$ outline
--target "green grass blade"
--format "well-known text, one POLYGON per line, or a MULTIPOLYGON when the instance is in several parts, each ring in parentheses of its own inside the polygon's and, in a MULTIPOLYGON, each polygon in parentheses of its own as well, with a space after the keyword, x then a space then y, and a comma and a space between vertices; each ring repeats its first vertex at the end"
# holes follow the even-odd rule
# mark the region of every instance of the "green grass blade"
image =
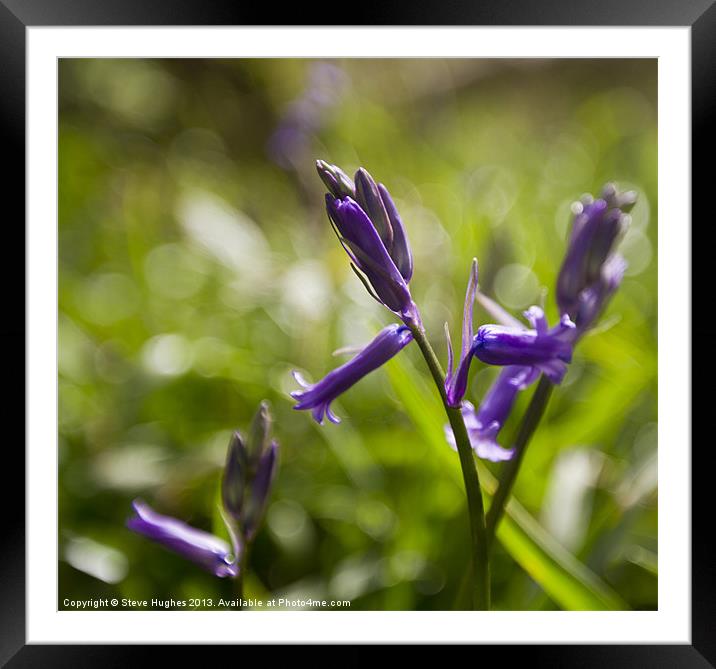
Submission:
MULTIPOLYGON (((513 497, 507 505, 506 512, 497 531, 497 538, 515 560, 556 604, 567 610, 623 610, 629 608, 615 592, 593 572, 551 537, 542 527, 513 497)), ((398 356, 388 363, 387 370, 392 387, 417 427, 434 448, 437 458, 444 460, 444 468, 461 484, 461 475, 457 459, 445 442, 444 433, 445 415, 436 392, 417 372, 406 355, 398 356)), ((496 488, 497 480, 485 466, 478 461, 479 474, 484 493, 491 495, 496 488)))

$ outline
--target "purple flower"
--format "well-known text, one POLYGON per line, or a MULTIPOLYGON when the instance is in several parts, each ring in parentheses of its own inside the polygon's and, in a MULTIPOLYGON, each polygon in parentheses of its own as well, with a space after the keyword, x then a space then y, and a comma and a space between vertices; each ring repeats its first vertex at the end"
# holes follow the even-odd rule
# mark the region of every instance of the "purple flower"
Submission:
POLYGON ((576 310, 575 321, 580 335, 592 326, 602 312, 621 283, 627 266, 626 260, 619 254, 614 253, 603 264, 598 280, 580 292, 576 310))
POLYGON ((320 381, 314 384, 310 384, 304 380, 298 372, 294 371, 294 378, 305 389, 292 392, 291 396, 299 402, 293 408, 299 410, 310 409, 315 420, 321 425, 325 415, 332 423, 339 423, 340 419, 332 413, 330 406, 331 402, 365 376, 385 363, 412 341, 413 335, 408 327, 396 324, 391 324, 382 330, 368 345, 349 361, 331 372, 320 381))
POLYGON ((261 455, 256 466, 256 471, 251 484, 251 489, 247 499, 242 517, 241 527, 243 536, 246 541, 252 541, 263 517, 267 505, 269 494, 277 468, 278 460, 278 443, 273 441, 261 455))
POLYGON ((576 335, 576 327, 566 314, 562 316, 558 325, 549 330, 543 310, 539 307, 533 306, 524 313, 534 329, 521 329, 508 326, 494 325, 484 325, 479 328, 471 347, 472 354, 485 363, 495 365, 518 365, 535 367, 543 373, 554 383, 560 383, 567 369, 566 363, 571 362, 573 345, 576 335))
POLYGON ((566 254, 557 280, 556 295, 560 312, 568 314, 574 319, 580 334, 594 321, 618 286, 625 266, 623 259, 615 262, 611 251, 631 220, 628 214, 636 201, 635 191, 619 192, 614 184, 609 183, 604 186, 600 198, 594 200, 589 194, 573 205, 574 217, 566 254))
MULTIPOLYGON (((506 449, 497 444, 497 437, 512 409, 518 393, 535 381, 539 374, 537 368, 521 366, 507 366, 502 369, 499 376, 488 391, 477 411, 470 402, 465 401, 461 402, 461 410, 471 444, 478 457, 496 462, 511 459, 514 454, 514 449, 506 449)), ((445 429, 446 439, 453 449, 456 449, 455 439, 450 425, 446 424, 445 429)))
POLYGON ((339 168, 317 160, 318 174, 330 191, 326 196, 326 207, 329 218, 341 243, 348 254, 357 273, 372 296, 394 312, 408 325, 419 324, 421 319, 408 287, 413 271, 413 261, 404 226, 390 195, 384 185, 376 183, 367 171, 361 168, 356 172, 354 184, 339 168))
POLYGON ((229 444, 221 485, 223 509, 226 515, 226 521, 232 534, 240 545, 253 541, 263 516, 277 467, 278 443, 271 439, 271 419, 268 403, 264 400, 260 405, 254 417, 246 441, 238 431, 234 433, 229 444))
POLYGON ((317 172, 319 176, 332 195, 336 198, 350 197, 356 199, 355 185, 351 179, 342 169, 335 165, 332 165, 319 159, 316 163, 317 172))
POLYGON ((462 345, 460 358, 457 368, 453 373, 454 357, 447 322, 445 328, 448 351, 448 367, 445 384, 445 388, 448 405, 452 407, 458 407, 466 392, 469 368, 472 355, 473 323, 473 310, 478 281, 478 266, 477 259, 473 258, 470 275, 466 292, 463 315, 462 332, 462 345))
POLYGON ((194 528, 179 520, 159 514, 138 498, 132 504, 136 515, 128 519, 127 526, 132 530, 158 543, 201 566, 218 577, 236 577, 239 572, 238 557, 227 542, 209 533, 194 528))

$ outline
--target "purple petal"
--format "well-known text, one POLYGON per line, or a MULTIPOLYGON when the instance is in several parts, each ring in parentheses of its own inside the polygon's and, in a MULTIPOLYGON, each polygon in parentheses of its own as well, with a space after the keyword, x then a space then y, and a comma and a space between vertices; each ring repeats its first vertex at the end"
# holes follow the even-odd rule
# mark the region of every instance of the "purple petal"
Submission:
POLYGON ((407 284, 395 265, 371 220, 359 205, 350 197, 336 199, 327 194, 326 199, 327 212, 340 234, 353 263, 366 275, 377 295, 388 308, 399 314, 407 313, 414 308, 407 284))
POLYGON ((316 161, 316 168, 320 178, 324 183, 333 197, 339 198, 348 196, 355 197, 355 189, 353 181, 338 167, 321 160, 316 161))
POLYGON ((243 520, 242 527, 246 541, 252 541, 254 537, 265 512, 270 491, 277 468, 278 458, 278 443, 274 440, 260 458, 253 481, 251 483, 251 493, 243 520))
POLYGON ((396 207, 388 191, 383 184, 378 184, 378 188, 393 231, 393 239, 392 248, 390 254, 401 274, 407 283, 411 280, 413 272, 413 258, 406 231, 396 207))
POLYGON ((468 375, 472 356, 473 316, 474 303, 478 280, 478 268, 477 259, 473 258, 467 287, 463 313, 461 351, 460 359, 457 368, 453 374, 453 353, 448 330, 446 324, 446 332, 448 339, 448 370, 445 382, 445 388, 448 406, 458 407, 467 390, 468 375))
POLYGON ((356 195, 355 199, 374 225, 389 255, 392 249, 394 240, 393 228, 390 221, 377 184, 372 177, 364 168, 360 168, 355 175, 355 187, 356 195))
POLYGON ((476 258, 473 258, 467 287, 463 313, 461 358, 465 358, 470 350, 473 333, 473 315, 475 296, 477 290, 478 280, 478 263, 476 258))
POLYGON ((247 480, 248 458, 247 450, 242 437, 240 433, 236 432, 232 436, 227 451, 226 461, 223 473, 221 489, 222 493, 222 501, 226 512, 235 520, 240 517, 247 480))
POLYGON ((631 219, 627 214, 636 201, 637 195, 634 191, 620 193, 614 184, 605 184, 600 198, 596 200, 585 199, 576 209, 567 250, 557 281, 556 296, 561 312, 571 314, 581 331, 588 327, 582 317, 589 316, 589 324, 594 321, 601 305, 596 294, 600 291, 599 285, 602 280, 603 270, 613 255, 613 248, 631 219))
POLYGON ((212 534, 196 529, 181 521, 158 513, 141 500, 135 500, 132 504, 136 515, 129 518, 126 524, 130 529, 164 546, 185 558, 194 562, 218 577, 236 577, 239 572, 239 567, 228 543, 212 534))
POLYGON ((383 329, 364 349, 353 358, 328 374, 319 382, 306 386, 301 390, 291 392, 291 396, 299 402, 293 408, 299 410, 311 409, 313 417, 319 424, 323 424, 323 418, 327 415, 330 421, 336 423, 340 420, 330 411, 331 402, 369 373, 387 362, 414 339, 410 329, 404 325, 392 324, 383 329))
POLYGON ((474 355, 487 364, 533 366, 545 363, 555 359, 567 362, 571 361, 572 347, 576 332, 574 324, 567 318, 551 331, 541 334, 536 330, 517 329, 491 324, 481 326, 473 341, 472 351, 474 355))

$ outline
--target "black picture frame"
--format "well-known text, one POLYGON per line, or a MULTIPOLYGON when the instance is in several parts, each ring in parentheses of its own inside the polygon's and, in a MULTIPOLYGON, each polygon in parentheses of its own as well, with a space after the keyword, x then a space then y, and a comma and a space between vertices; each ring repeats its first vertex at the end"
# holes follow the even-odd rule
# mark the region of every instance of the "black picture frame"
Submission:
MULTIPOLYGON (((6 197, 4 232, 6 236, 3 293, 5 312, 0 331, 4 351, 17 351, 4 362, 6 384, 5 427, 21 423, 15 416, 24 415, 25 355, 25 294, 17 286, 24 275, 24 231, 17 221, 24 220, 25 144, 25 28, 39 26, 174 25, 267 25, 277 12, 272 6, 209 0, 164 0, 157 2, 122 0, 0 0, 0 129, 6 171, 1 183, 6 197)), ((390 1, 364 5, 358 16, 349 14, 354 3, 346 4, 343 18, 336 15, 336 3, 303 3, 281 11, 283 24, 310 25, 364 24, 368 18, 371 25, 436 25, 691 26, 692 73, 692 219, 709 222, 713 215, 706 209, 712 170, 707 161, 716 145, 714 126, 710 121, 716 100, 716 5, 713 0, 668 1, 604 0, 598 3, 581 0, 504 1, 444 0, 413 3, 390 1)), ((692 450, 692 645, 492 646, 480 651, 507 661, 527 660, 534 666, 598 667, 611 666, 678 667, 716 667, 716 565, 708 549, 709 542, 694 530, 713 526, 708 483, 708 443, 692 450)), ((25 645, 25 575, 24 454, 20 444, 24 439, 24 423, 17 439, 5 435, 2 458, 4 509, 2 526, 3 550, 0 559, 0 663, 11 667, 60 666, 126 666, 131 662, 168 662, 168 647, 25 645)), ((691 365, 688 340, 678 344, 684 363, 691 365)), ((184 662, 200 657, 194 649, 180 648, 184 662)), ((704 292, 710 281, 693 282, 694 292, 704 292)), ((693 393, 696 407, 707 397, 693 393)), ((485 655, 477 654, 474 661, 484 661, 485 655)), ((357 662, 366 649, 353 656, 357 662)))

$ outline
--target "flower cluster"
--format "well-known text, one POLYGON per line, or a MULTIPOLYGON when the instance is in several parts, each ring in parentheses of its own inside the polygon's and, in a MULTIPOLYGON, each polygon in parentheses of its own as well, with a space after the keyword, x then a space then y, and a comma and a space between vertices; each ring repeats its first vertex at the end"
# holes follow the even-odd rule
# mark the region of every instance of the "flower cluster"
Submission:
MULTIPOLYGON (((477 291, 477 262, 473 261, 464 308, 462 350, 458 366, 453 372, 453 354, 448 332, 448 371, 445 386, 448 405, 461 408, 472 446, 480 457, 495 461, 509 459, 513 451, 499 447, 496 438, 509 415, 518 393, 533 383, 542 372, 553 384, 560 384, 571 360, 573 347, 580 337, 593 325, 620 284, 627 262, 613 250, 620 236, 629 224, 628 212, 637 200, 635 192, 619 192, 616 186, 610 183, 603 188, 600 199, 586 195, 572 207, 574 214, 568 247, 557 281, 556 297, 561 316, 559 323, 550 330, 542 308, 533 305, 524 314, 532 328, 527 329, 489 300, 482 299, 487 308, 503 322, 499 325, 483 324, 473 336, 472 311, 477 291), (463 399, 466 391, 469 367, 473 356, 487 364, 503 366, 503 370, 487 393, 479 409, 463 399)), ((449 443, 454 444, 453 432, 446 426, 449 443)))
POLYGON ((229 444, 221 484, 222 502, 221 515, 226 525, 231 544, 214 535, 190 526, 182 521, 158 513, 142 500, 135 500, 132 505, 136 514, 128 519, 127 526, 132 530, 162 545, 185 558, 194 562, 218 577, 237 577, 240 572, 240 562, 246 548, 254 539, 264 514, 277 467, 278 443, 270 437, 271 421, 267 402, 262 402, 254 418, 247 440, 238 431, 233 434, 229 444))
POLYGON ((321 425, 325 417, 336 424, 341 421, 330 409, 331 402, 365 376, 388 361, 413 340, 412 327, 422 327, 418 310, 412 299, 408 285, 413 273, 413 258, 404 226, 393 200, 385 186, 376 182, 366 170, 359 168, 353 181, 338 167, 318 160, 316 170, 329 191, 325 196, 327 214, 339 240, 349 256, 352 267, 370 294, 399 317, 405 325, 392 324, 386 327, 362 350, 348 362, 334 370, 314 385, 309 383, 295 370, 292 374, 303 389, 290 393, 297 402, 294 408, 298 410, 311 410, 314 419, 321 425))
POLYGON ((381 184, 377 184, 368 172, 362 168, 355 173, 355 183, 338 167, 319 161, 317 167, 319 175, 329 190, 325 197, 328 216, 341 243, 349 256, 353 267, 372 296, 399 316, 406 325, 417 325, 420 321, 418 310, 412 299, 408 286, 413 273, 413 259, 404 226, 388 190, 381 184))
POLYGON ((569 314, 573 319, 580 334, 584 333, 597 319, 620 284, 626 268, 626 262, 623 257, 614 251, 617 241, 629 225, 630 219, 628 213, 635 204, 637 197, 635 191, 619 192, 615 184, 609 183, 603 187, 600 197, 596 199, 587 194, 573 205, 574 216, 567 251, 557 280, 556 298, 561 312, 569 314))
MULTIPOLYGON (((587 196, 573 206, 574 216, 568 248, 557 282, 557 302, 561 316, 557 324, 550 328, 542 307, 532 306, 524 314, 529 326, 517 321, 483 295, 500 324, 483 324, 474 332, 473 309, 478 292, 478 263, 473 259, 464 304, 460 355, 456 363, 447 326, 448 366, 444 387, 446 405, 461 409, 471 443, 478 456, 495 461, 510 459, 514 451, 500 447, 496 438, 508 418, 519 392, 530 386, 541 374, 557 385, 563 380, 576 342, 597 319, 622 280, 626 263, 613 249, 629 220, 628 212, 636 200, 635 192, 620 193, 614 184, 607 184, 598 199, 587 196), (465 400, 470 366, 473 359, 503 368, 478 409, 465 400)), ((413 300, 408 286, 413 273, 413 259, 404 226, 388 190, 361 167, 352 179, 336 166, 318 160, 317 172, 328 189, 326 207, 332 226, 351 261, 351 265, 371 295, 400 318, 405 325, 389 325, 355 357, 314 384, 309 384, 295 371, 294 376, 303 389, 292 393, 298 410, 311 409, 314 419, 321 424, 325 416, 335 424, 340 421, 330 410, 331 402, 370 372, 385 363, 423 331, 419 311, 413 300)), ((452 446, 455 442, 451 429, 446 425, 446 435, 452 446)))

